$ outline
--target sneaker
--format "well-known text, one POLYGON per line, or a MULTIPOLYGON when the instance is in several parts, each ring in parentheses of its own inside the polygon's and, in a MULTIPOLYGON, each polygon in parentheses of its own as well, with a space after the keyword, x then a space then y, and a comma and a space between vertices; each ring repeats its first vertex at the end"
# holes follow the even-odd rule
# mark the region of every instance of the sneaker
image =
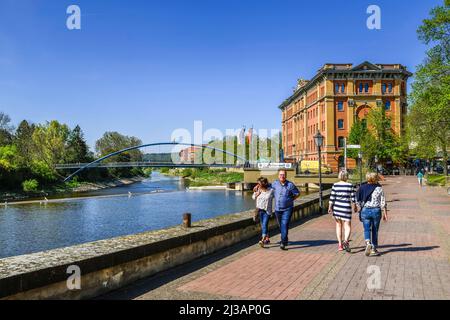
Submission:
POLYGON ((343 250, 343 246, 344 245, 340 244, 338 246, 338 251, 343 251, 344 249, 343 250))
POLYGON ((266 245, 270 244, 270 240, 267 236, 263 241, 265 245, 266 245))
POLYGON ((369 242, 366 243, 365 254, 367 256, 369 256, 372 250, 372 244, 369 242))
POLYGON ((280 249, 283 250, 287 250, 287 249, 285 244, 280 244, 280 249))
POLYGON ((372 248, 372 250, 370 252, 370 256, 379 256, 380 255, 378 251, 374 248, 372 248))
POLYGON ((351 249, 349 245, 348 241, 344 241, 343 243, 343 247, 345 250, 346 251, 350 253, 351 251, 351 249))
POLYGON ((258 243, 261 248, 264 248, 264 244, 265 244, 263 240, 260 240, 258 243))

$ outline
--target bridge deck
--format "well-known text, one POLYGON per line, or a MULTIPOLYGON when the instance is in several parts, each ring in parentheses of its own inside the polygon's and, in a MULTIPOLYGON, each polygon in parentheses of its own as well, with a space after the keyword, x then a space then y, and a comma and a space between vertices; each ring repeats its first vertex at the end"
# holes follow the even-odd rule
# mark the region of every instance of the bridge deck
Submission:
MULTIPOLYGON (((290 251, 281 251, 275 244, 267 249, 261 249, 256 244, 257 238, 215 254, 139 282, 105 297, 112 299, 315 299, 450 299, 450 244, 448 235, 450 231, 450 200, 445 190, 431 187, 419 188, 414 177, 388 177, 384 184, 390 212, 390 221, 381 223, 380 232, 380 251, 382 255, 378 257, 365 257, 364 250, 362 228, 357 218, 353 219, 352 254, 338 252, 333 219, 328 214, 311 220, 290 229, 290 251), (381 273, 379 289, 368 288, 367 281, 371 274, 367 273, 369 265, 378 267, 381 273), (277 272, 283 266, 283 272, 277 272)), ((273 244, 279 240, 279 235, 272 237, 273 244)))

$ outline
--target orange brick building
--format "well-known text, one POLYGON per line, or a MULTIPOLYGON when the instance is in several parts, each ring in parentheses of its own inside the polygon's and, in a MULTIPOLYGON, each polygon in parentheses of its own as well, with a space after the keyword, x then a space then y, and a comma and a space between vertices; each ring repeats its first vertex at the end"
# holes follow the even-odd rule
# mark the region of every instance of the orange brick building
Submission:
MULTIPOLYGON (((319 130, 325 138, 322 150, 323 163, 330 165, 334 172, 344 165, 343 149, 344 143, 356 118, 364 119, 371 108, 384 108, 387 115, 391 117, 392 130, 398 134, 402 134, 407 108, 407 80, 412 74, 403 66, 399 64, 374 64, 365 62, 355 67, 351 64, 325 64, 311 80, 299 80, 292 96, 285 100, 279 107, 282 111, 282 136, 284 156, 287 161, 318 160, 318 153, 313 137, 319 130)), ((356 164, 354 160, 348 158, 347 162, 348 168, 354 168, 356 164)))

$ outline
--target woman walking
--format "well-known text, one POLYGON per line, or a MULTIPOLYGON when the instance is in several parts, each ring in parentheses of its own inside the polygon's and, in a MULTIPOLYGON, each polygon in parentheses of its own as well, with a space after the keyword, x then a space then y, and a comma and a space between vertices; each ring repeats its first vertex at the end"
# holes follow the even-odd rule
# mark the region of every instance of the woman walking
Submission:
POLYGON ((366 177, 367 183, 361 185, 356 194, 357 202, 360 209, 360 220, 362 221, 364 229, 364 236, 366 244, 365 255, 368 256, 378 256, 379 252, 377 251, 378 243, 378 233, 383 210, 383 218, 386 222, 388 218, 385 196, 382 187, 378 182, 380 177, 375 173, 367 173, 366 177))
POLYGON ((424 175, 423 174, 421 170, 420 170, 417 175, 418 180, 420 188, 421 186, 422 188, 422 183, 424 175))
POLYGON ((335 218, 336 224, 336 233, 338 240, 338 250, 341 251, 345 250, 349 253, 351 250, 349 244, 349 239, 351 231, 351 223, 352 213, 357 211, 355 194, 355 190, 352 184, 347 182, 348 178, 348 174, 345 170, 339 172, 338 178, 340 181, 334 184, 331 191, 328 211, 335 218), (344 239, 342 239, 342 235, 344 232, 344 239))
POLYGON ((262 234, 261 240, 259 241, 259 245, 262 247, 270 243, 268 228, 268 224, 269 220, 272 215, 272 203, 274 196, 274 191, 269 185, 267 178, 261 177, 258 180, 258 185, 253 194, 252 197, 256 202, 256 209, 260 219, 262 234))

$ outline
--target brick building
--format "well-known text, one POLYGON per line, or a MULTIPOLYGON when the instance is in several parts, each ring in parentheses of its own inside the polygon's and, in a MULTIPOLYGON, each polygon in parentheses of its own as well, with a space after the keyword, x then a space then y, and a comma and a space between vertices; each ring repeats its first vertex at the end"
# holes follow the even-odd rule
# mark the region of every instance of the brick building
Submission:
MULTIPOLYGON (((397 134, 401 134, 404 127, 405 118, 407 111, 407 80, 412 74, 403 66, 399 64, 374 64, 365 62, 355 67, 351 64, 325 64, 311 80, 299 80, 293 94, 279 106, 282 112, 282 135, 285 159, 293 161, 306 160, 318 160, 317 148, 313 137, 319 130, 324 137, 324 144, 322 148, 323 162, 331 166, 334 172, 344 165, 343 149, 345 136, 347 138, 355 118, 364 120, 370 108, 384 108, 387 115, 391 117, 392 130, 397 134)), ((350 169, 356 165, 354 160, 348 159, 347 164, 350 169)))

